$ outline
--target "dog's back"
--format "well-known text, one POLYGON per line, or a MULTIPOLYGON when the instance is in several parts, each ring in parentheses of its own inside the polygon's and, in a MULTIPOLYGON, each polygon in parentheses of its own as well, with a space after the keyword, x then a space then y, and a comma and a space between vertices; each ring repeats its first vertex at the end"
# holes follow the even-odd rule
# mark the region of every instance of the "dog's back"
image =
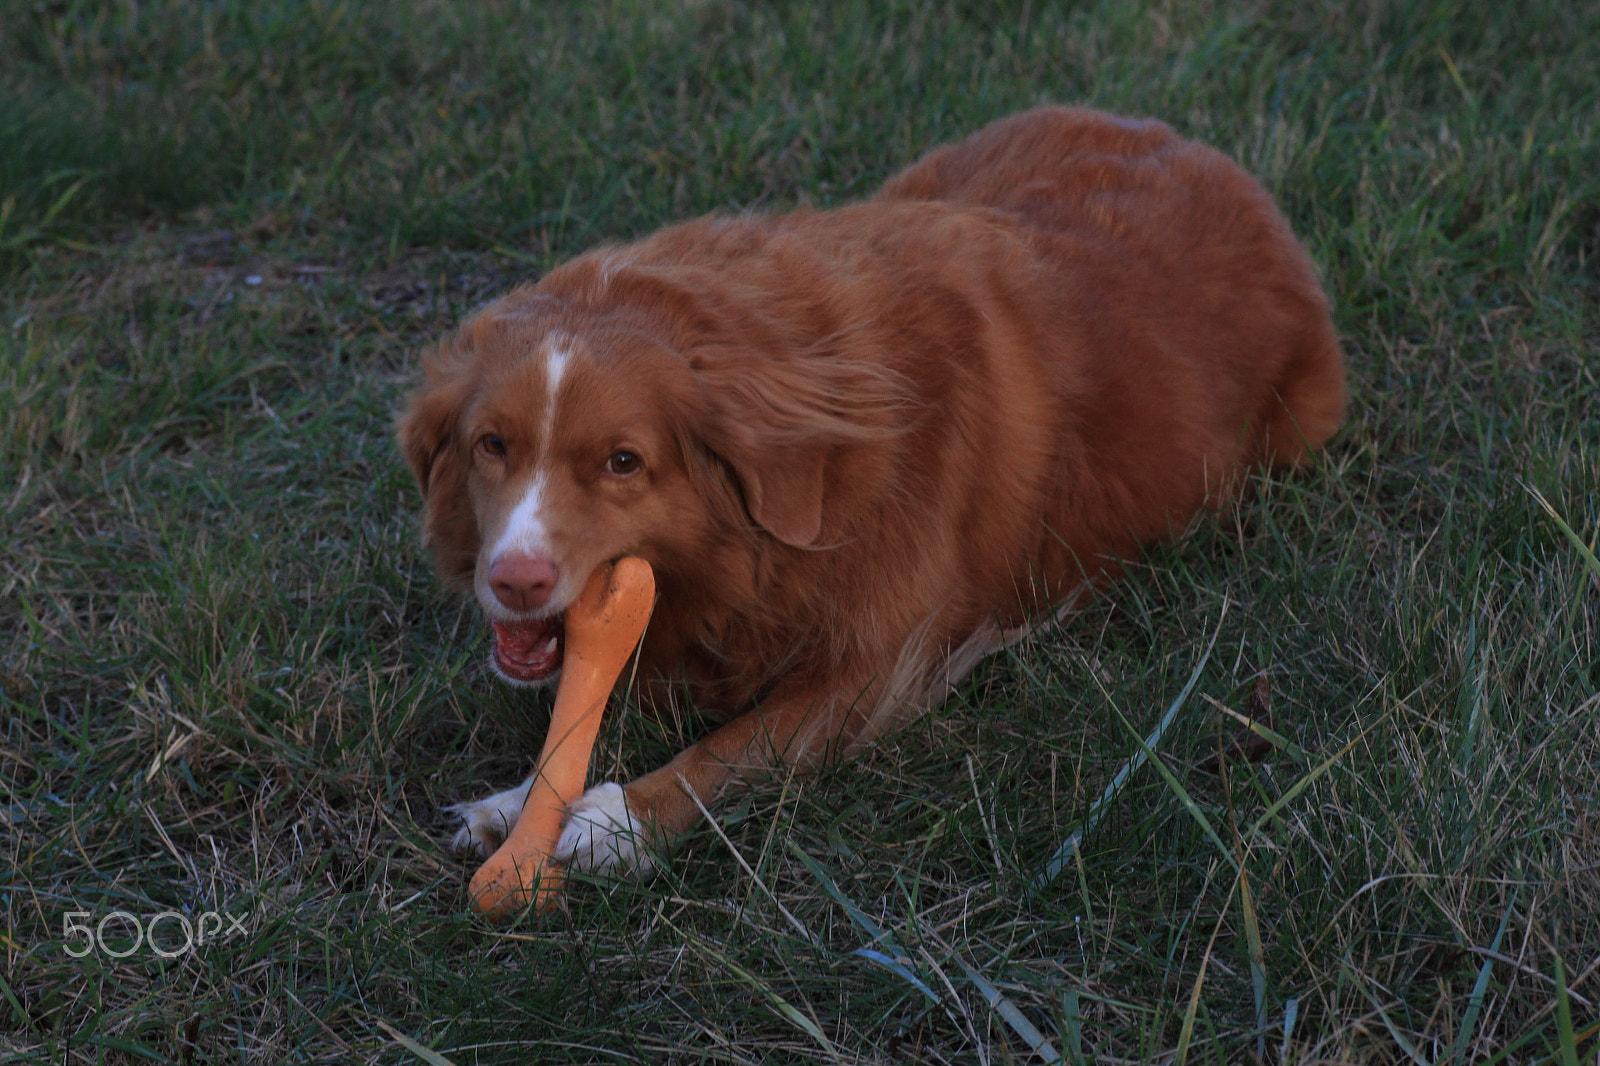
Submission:
POLYGON ((1048 301, 1069 349, 1118 354, 1079 362, 1090 391, 1075 404, 1076 432, 1061 441, 1063 484, 1035 565, 1053 575, 1127 555, 1182 526, 1205 501, 1234 492, 1251 467, 1299 467, 1330 438, 1343 420, 1346 403, 1344 366, 1324 294, 1308 257, 1272 200, 1255 179, 1219 152, 1179 136, 1161 122, 1133 120, 1082 109, 1045 107, 996 122, 957 144, 938 149, 891 179, 876 197, 885 201, 937 201, 992 210, 1027 230, 1039 255, 1051 265, 1048 301))

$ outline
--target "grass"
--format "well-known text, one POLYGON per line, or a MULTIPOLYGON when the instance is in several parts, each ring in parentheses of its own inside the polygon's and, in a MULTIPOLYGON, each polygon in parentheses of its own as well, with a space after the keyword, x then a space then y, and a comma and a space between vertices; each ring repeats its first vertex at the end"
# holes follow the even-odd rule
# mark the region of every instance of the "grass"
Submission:
MULTIPOLYGON (((0 1062, 1580 1062, 1600 1043, 1600 7, 1550 0, 1521 3, 6 3, 0 40, 0 1062), (1039 100, 1079 101, 1163 118, 1222 147, 1262 175, 1325 271, 1353 372, 1352 418, 1309 475, 1263 483, 1239 510, 1199 522, 1050 638, 985 665, 958 697, 900 737, 817 780, 774 782, 726 808, 648 885, 578 884, 567 916, 492 928, 465 913, 468 866, 448 856, 440 806, 516 779, 536 751, 545 711, 486 679, 471 610, 438 591, 415 535, 417 499, 389 439, 417 354, 473 305, 599 241, 709 210, 843 203, 942 139, 1039 100), (1212 775, 1201 765, 1234 740, 1240 711, 1265 670, 1273 710, 1273 753, 1212 775), (1153 756, 1107 796, 1107 787, 1194 676, 1153 756), (133 922, 175 911, 212 935, 182 952, 182 924, 170 916, 135 948, 133 922), (1073 831, 1093 819, 1057 876, 1035 883, 1073 831), (104 935, 86 955, 69 922, 104 935)), ((621 710, 602 739, 599 771, 625 775, 658 764, 694 729, 621 710)))

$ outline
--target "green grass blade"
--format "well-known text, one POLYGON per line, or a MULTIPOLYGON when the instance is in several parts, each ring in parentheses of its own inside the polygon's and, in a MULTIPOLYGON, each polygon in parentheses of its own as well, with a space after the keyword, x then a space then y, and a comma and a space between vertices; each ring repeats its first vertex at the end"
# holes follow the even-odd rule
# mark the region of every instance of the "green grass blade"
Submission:
POLYGON ((1239 892, 1241 919, 1246 936, 1247 957, 1250 972, 1257 1033, 1257 1058, 1265 1062, 1265 1044, 1268 1025, 1266 1010, 1268 986, 1262 938, 1248 875, 1242 854, 1239 859, 1239 892))
POLYGON ((1030 894, 1038 894, 1061 872, 1076 853, 1085 835, 1093 830, 1103 817, 1130 776, 1141 767, 1151 752, 1155 750, 1197 684, 1203 670, 1210 658, 1221 630, 1221 624, 1227 613, 1227 605, 1225 601, 1217 626, 1205 651, 1191 673, 1185 685, 1170 705, 1155 729, 1145 738, 1140 747, 1117 772, 1091 807, 1082 824, 1067 837, 1030 885, 1030 894))
POLYGON ((1600 584, 1600 559, 1595 552, 1560 515, 1539 490, 1523 482, 1524 487, 1534 498, 1577 552, 1595 580, 1600 584))
POLYGON ((909 959, 904 956, 897 958, 875 949, 863 947, 852 950, 851 954, 867 959, 900 977, 919 991, 933 1004, 941 1003, 940 997, 919 977, 909 967, 909 959))
POLYGON ((1418 1066, 1435 1066, 1418 1048, 1414 1041, 1396 1025, 1385 1007, 1367 986, 1366 982, 1350 971, 1347 965, 1342 968, 1355 986, 1358 987, 1386 1028, 1398 1047, 1418 1066))
POLYGON ((51 204, 42 216, 41 223, 47 225, 52 222, 61 213, 83 188, 87 178, 80 178, 64 190, 51 204))
POLYGON ((1554 967, 1555 973, 1557 1033, 1562 1066, 1579 1066, 1577 1042, 1572 1016, 1570 999, 1564 963, 1561 955, 1558 950, 1554 955, 1554 967))
POLYGON ((892 948, 899 955, 905 954, 889 933, 880 927, 841 890, 832 876, 794 840, 790 839, 785 842, 789 851, 811 874, 831 897, 843 908, 850 919, 869 936, 872 943, 881 943, 892 948))
POLYGON ((1068 1053, 1074 1066, 1085 1066, 1086 1060, 1083 1045, 1083 1021, 1078 990, 1070 989, 1064 994, 1062 1007, 1063 1025, 1068 1053))
POLYGON ((1267 741, 1275 749, 1304 764, 1311 763, 1312 755, 1285 736, 1257 720, 1248 717, 1230 707, 1208 694, 1201 694, 1201 698, 1217 709, 1232 717, 1245 729, 1267 741))
POLYGON ((701 938, 689 933, 667 920, 667 924, 680 933, 688 945, 723 967, 762 998, 782 1017, 813 1039, 830 1058, 837 1060, 839 1055, 816 1021, 790 1003, 764 980, 701 938))
POLYGON ((1185 1011, 1180 1031, 1178 1044, 1173 1057, 1173 1066, 1184 1066, 1192 1039, 1195 1022, 1197 1018, 1201 994, 1210 959, 1214 950, 1215 943, 1222 926, 1220 919, 1215 923, 1201 960, 1185 1011))
MULTIPOLYGON (((4 974, 0 974, 0 994, 10 1006, 15 1019, 17 1032, 26 1031, 32 1024, 32 1020, 16 995, 10 984, 6 980, 4 974)), ((0 940, 7 940, 2 935, 0 940)), ((6 946, 10 946, 8 941, 6 946)))
POLYGON ((1132 725, 1115 705, 1111 703, 1111 708, 1133 740, 1141 745, 1141 750, 1171 791, 1217 849, 1222 858, 1237 872, 1240 868, 1238 861, 1215 829, 1210 820, 1195 802, 1177 778, 1138 734, 1132 725))
POLYGON ((1498 951, 1520 892, 1520 885, 1513 891, 1509 902, 1485 957, 1468 998, 1468 1005, 1463 1014, 1459 1032, 1450 1053, 1449 1062, 1460 1063, 1473 1036, 1492 973, 1494 955, 1498 951))
POLYGON ((940 1003, 940 998, 910 967, 910 956, 891 934, 881 928, 846 896, 828 872, 791 839, 786 842, 790 851, 844 910, 849 918, 869 936, 869 944, 878 944, 888 949, 889 954, 867 946, 855 949, 852 953, 882 966, 913 985, 933 1003, 940 1003))
POLYGON ((968 979, 979 991, 990 1005, 1016 1034, 1047 1064, 1063 1062, 1061 1055, 1054 1047, 1003 993, 958 955, 956 961, 968 979))
POLYGON ((1389 717, 1390 712, 1369 725, 1342 748, 1310 771, 1264 811, 1252 824, 1245 837, 1253 837, 1284 808, 1291 803, 1313 783, 1336 764, 1381 723, 1389 717))
POLYGON ((96 1035, 88 1041, 89 1045, 123 1052, 134 1055, 159 1063, 168 1063, 172 1061, 168 1055, 132 1040, 108 1035, 96 1035))
POLYGON ((393 1041, 412 1053, 430 1066, 457 1066, 451 1060, 418 1042, 381 1019, 374 1019, 375 1023, 389 1035, 393 1041))

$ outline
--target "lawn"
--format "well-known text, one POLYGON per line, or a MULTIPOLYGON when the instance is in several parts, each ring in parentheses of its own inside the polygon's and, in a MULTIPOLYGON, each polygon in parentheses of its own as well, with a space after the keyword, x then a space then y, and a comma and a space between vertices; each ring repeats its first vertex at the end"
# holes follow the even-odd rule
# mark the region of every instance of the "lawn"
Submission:
MULTIPOLYGON (((340 0, 2 0, 0 46, 0 1063, 1056 1062, 1579 1063, 1600 1054, 1600 105, 1600 5, 1587 0, 1248 3, 631 0, 350 3, 340 0), (482 621, 438 587, 418 539, 418 495, 392 444, 392 425, 423 353, 472 306, 588 247, 694 214, 847 203, 929 147, 1038 101, 1079 102, 1162 119, 1238 158, 1274 191, 1326 277, 1352 373, 1352 417, 1312 472, 1262 480, 1251 502, 1197 522, 1052 635, 991 659, 950 702, 872 752, 810 780, 774 780, 721 811, 647 884, 579 881, 564 912, 495 926, 471 915, 444 805, 508 785, 530 768, 549 708, 488 678, 482 621), (1216 760, 1262 693, 1272 725, 1250 759, 1216 760)), ((596 773, 625 776, 660 764, 698 724, 649 718, 621 700, 599 744, 596 773)))

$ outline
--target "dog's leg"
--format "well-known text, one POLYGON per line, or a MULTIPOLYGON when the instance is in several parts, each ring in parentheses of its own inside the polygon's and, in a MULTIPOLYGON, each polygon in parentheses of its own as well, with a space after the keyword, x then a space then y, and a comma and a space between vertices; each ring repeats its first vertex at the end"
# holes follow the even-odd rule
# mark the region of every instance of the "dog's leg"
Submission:
MULTIPOLYGON (((598 783, 573 803, 555 849, 555 858, 574 869, 644 877, 654 869, 651 853, 691 830, 701 817, 701 807, 713 808, 728 791, 780 769, 808 774, 905 724, 914 716, 945 697, 982 658, 1026 631, 1005 632, 986 622, 952 645, 929 635, 937 620, 932 616, 903 641, 899 655, 890 663, 875 662, 840 671, 826 684, 792 682, 778 687, 758 709, 728 722, 664 766, 623 786, 613 782, 598 783)), ((499 823, 490 805, 503 798, 525 795, 527 785, 456 809, 462 814, 486 812, 499 823)))
POLYGON ((531 775, 519 785, 480 800, 455 804, 444 809, 462 818, 465 823, 452 840, 452 849, 461 854, 476 854, 486 859, 499 847, 517 821, 536 775, 531 775))
POLYGON ((650 857, 642 825, 633 815, 623 787, 613 782, 606 782, 590 788, 572 804, 554 850, 554 857, 569 867, 581 870, 624 874, 642 878, 653 871, 654 865, 650 857))
MULTIPOLYGON (((645 876, 653 869, 646 842, 662 845, 694 827, 700 810, 684 787, 710 807, 733 785, 786 764, 808 772, 844 752, 869 721, 864 709, 881 701, 881 686, 870 683, 807 688, 788 694, 779 689, 759 709, 734 719, 679 755, 667 765, 624 786, 610 782, 595 785, 572 803, 553 856, 573 869, 645 876)), ((464 820, 451 845, 456 852, 487 857, 497 849, 518 820, 534 776, 517 786, 476 801, 457 804, 445 809, 464 820)))
MULTIPOLYGON (((892 715, 894 708, 883 708, 886 697, 905 702, 907 689, 877 680, 895 672, 892 664, 849 670, 825 684, 781 684, 757 709, 730 721, 653 772, 641 776, 623 787, 608 782, 590 789, 576 803, 556 850, 557 857, 578 869, 601 870, 644 876, 651 868, 648 850, 662 847, 691 830, 701 817, 701 807, 713 808, 728 791, 782 768, 806 775, 853 750, 859 740, 878 733, 879 711, 892 715)), ((920 691, 907 704, 920 702, 920 691)))

